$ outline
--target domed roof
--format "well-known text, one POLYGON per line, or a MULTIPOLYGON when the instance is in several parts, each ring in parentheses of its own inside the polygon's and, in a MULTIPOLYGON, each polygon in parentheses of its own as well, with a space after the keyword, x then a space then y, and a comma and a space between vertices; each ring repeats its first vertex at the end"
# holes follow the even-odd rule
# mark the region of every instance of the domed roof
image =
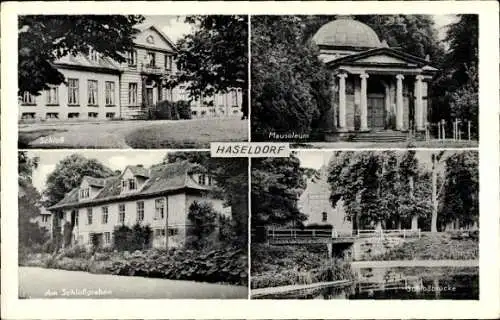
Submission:
POLYGON ((360 47, 377 48, 381 46, 379 38, 373 29, 364 23, 348 18, 341 18, 325 24, 317 31, 312 40, 318 45, 342 47, 360 47))

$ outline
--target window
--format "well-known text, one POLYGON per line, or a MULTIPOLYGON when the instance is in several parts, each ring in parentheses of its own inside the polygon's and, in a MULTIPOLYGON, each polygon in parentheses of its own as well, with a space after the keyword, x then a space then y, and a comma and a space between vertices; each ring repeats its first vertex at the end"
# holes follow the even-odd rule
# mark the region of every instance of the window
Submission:
POLYGON ((96 112, 89 112, 88 114, 88 118, 96 118, 98 117, 98 113, 96 112))
POLYGON ((206 183, 206 175, 204 174, 200 174, 198 177, 198 184, 203 185, 207 184, 206 183))
POLYGON ((126 180, 122 180, 121 182, 122 190, 126 190, 127 188, 127 182, 126 180))
POLYGON ((107 224, 108 222, 109 215, 108 212, 108 207, 102 207, 102 224, 107 224))
POLYGON ((68 79, 68 105, 78 105, 79 103, 79 80, 77 79, 68 79))
POLYGON ((197 112, 198 111, 195 110, 191 111, 191 114, 194 116, 198 115, 197 114, 197 112))
POLYGON ((152 68, 156 66, 156 62, 155 60, 156 56, 154 52, 147 52, 147 67, 152 67, 152 68))
POLYGON ((128 99, 129 105, 136 105, 137 103, 137 83, 129 83, 128 95, 128 99))
POLYGON ((92 224, 93 219, 93 215, 92 208, 88 208, 87 211, 87 224, 90 225, 92 224))
POLYGON ((85 198, 89 198, 90 194, 90 189, 88 188, 84 188, 80 190, 80 198, 85 199, 85 198))
POLYGON ((212 176, 208 176, 208 184, 210 187, 213 183, 213 179, 212 176))
POLYGON ((143 221, 144 219, 144 203, 143 201, 139 201, 136 203, 137 209, 137 221, 143 221))
POLYGON ((173 70, 172 69, 173 63, 173 57, 169 55, 165 55, 165 69, 169 71, 173 70))
POLYGON ((32 105, 36 104, 35 100, 35 96, 27 91, 26 90, 23 94, 22 101, 23 104, 32 105))
POLYGON ((35 119, 35 114, 34 112, 32 113, 22 113, 21 119, 35 119))
POLYGON ((238 97, 237 92, 233 90, 232 92, 231 90, 232 106, 237 106, 238 104, 238 97))
POLYGON ((114 105, 115 97, 115 83, 111 81, 106 81, 105 84, 105 103, 107 106, 114 105))
POLYGON ((91 245, 92 245, 92 238, 94 237, 94 233, 89 233, 88 238, 88 244, 91 245))
POLYGON ((165 209, 165 204, 164 199, 156 199, 155 202, 155 219, 164 219, 165 209))
POLYGON ((322 222, 327 222, 328 219, 327 212, 322 212, 322 222))
POLYGON ((104 235, 104 240, 105 244, 110 244, 111 242, 111 233, 109 232, 105 232, 104 235))
POLYGON ((59 119, 59 113, 46 113, 46 119, 59 119))
POLYGON ((106 113, 106 117, 107 119, 111 119, 115 118, 115 113, 111 112, 107 112, 109 113, 106 113))
POLYGON ((126 211, 125 204, 119 204, 118 209, 119 207, 119 223, 123 224, 125 223, 125 219, 126 211))
POLYGON ((168 236, 174 236, 178 235, 179 231, 178 228, 168 228, 168 236))
POLYGON ((93 61, 97 62, 99 58, 99 55, 97 51, 91 48, 89 50, 89 59, 93 61))
POLYGON ((97 105, 98 101, 98 81, 96 80, 88 80, 88 105, 97 105))
POLYGON ((156 236, 154 237, 165 237, 165 229, 161 228, 163 229, 155 229, 154 235, 156 236))
POLYGON ((80 115, 80 113, 68 113, 68 119, 78 119, 80 115))
POLYGON ((127 59, 128 66, 135 67, 137 64, 137 51, 135 50, 133 50, 128 52, 127 59))
POLYGON ((136 180, 134 179, 128 179, 128 186, 129 190, 135 190, 136 188, 136 180))
POLYGON ((48 215, 44 215, 43 217, 42 215, 42 221, 43 223, 47 223, 48 221, 48 215))
POLYGON ((79 211, 77 210, 74 211, 75 221, 75 226, 77 226, 78 228, 79 224, 79 211))
POLYGON ((58 105, 58 87, 54 86, 52 86, 46 91, 47 99, 47 105, 58 105))

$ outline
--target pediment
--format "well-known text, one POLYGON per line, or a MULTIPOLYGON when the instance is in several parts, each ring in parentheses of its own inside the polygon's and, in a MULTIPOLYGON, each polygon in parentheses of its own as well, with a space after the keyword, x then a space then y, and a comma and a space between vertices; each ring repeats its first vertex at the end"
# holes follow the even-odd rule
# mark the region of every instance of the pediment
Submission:
POLYGON ((138 34, 137 34, 135 40, 134 38, 134 43, 138 45, 147 47, 152 48, 156 48, 161 50, 165 50, 174 52, 175 50, 173 42, 162 32, 155 27, 151 26, 151 27, 145 29, 138 34))
POLYGON ((379 55, 374 55, 362 58, 354 61, 360 63, 375 63, 394 64, 407 64, 410 62, 409 61, 385 54, 381 54, 379 55))

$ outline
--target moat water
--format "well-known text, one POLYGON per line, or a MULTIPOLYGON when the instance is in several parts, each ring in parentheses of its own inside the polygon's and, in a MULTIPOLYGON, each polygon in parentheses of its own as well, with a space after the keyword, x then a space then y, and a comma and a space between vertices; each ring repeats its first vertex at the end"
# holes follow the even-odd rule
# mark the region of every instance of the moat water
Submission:
POLYGON ((351 285, 342 287, 333 287, 264 297, 268 299, 400 299, 404 300, 413 299, 440 300, 479 300, 479 268, 440 268, 403 267, 405 268, 364 268, 359 271, 356 279, 351 285))

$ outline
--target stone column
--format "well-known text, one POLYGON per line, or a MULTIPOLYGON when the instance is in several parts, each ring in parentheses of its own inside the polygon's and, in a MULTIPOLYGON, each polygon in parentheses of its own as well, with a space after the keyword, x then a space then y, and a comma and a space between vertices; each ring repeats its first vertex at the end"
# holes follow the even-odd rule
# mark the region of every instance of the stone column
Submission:
POLYGON ((346 82, 347 74, 343 73, 339 74, 338 73, 339 81, 339 110, 338 114, 339 118, 339 131, 345 131, 346 129, 346 82))
POLYGON ((360 75, 361 81, 361 87, 360 108, 360 130, 363 131, 368 131, 367 120, 367 112, 368 114, 367 107, 367 79, 369 75, 365 73, 360 75))
POLYGON ((418 131, 422 131, 424 130, 423 115, 423 107, 424 109, 423 102, 423 92, 422 85, 423 87, 422 81, 424 77, 421 75, 417 75, 416 78, 415 85, 416 91, 415 112, 415 120, 416 130, 418 131))
POLYGON ((396 75, 397 82, 396 91, 396 129, 399 130, 403 130, 404 123, 403 122, 403 82, 404 76, 400 74, 396 75))

